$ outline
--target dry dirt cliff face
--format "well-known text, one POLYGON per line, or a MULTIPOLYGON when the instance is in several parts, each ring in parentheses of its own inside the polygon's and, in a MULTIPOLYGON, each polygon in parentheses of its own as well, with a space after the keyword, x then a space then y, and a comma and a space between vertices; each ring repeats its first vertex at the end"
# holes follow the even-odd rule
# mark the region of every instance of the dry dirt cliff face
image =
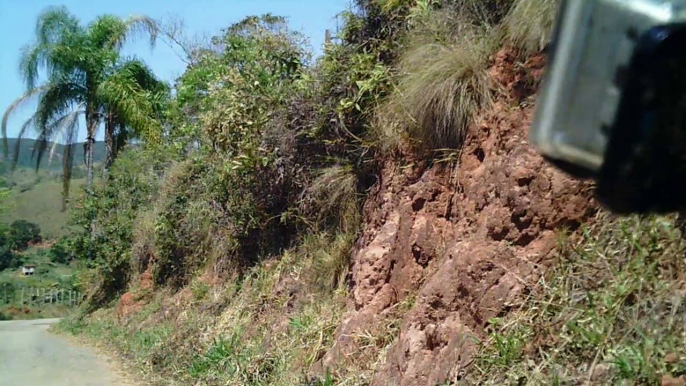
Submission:
POLYGON ((336 343, 318 365, 343 371, 357 365, 361 355, 371 344, 359 338, 379 333, 388 326, 386 320, 401 307, 407 310, 395 330, 396 338, 385 353, 379 353, 378 365, 371 381, 372 385, 434 385, 456 380, 468 369, 470 358, 476 347, 475 338, 483 338, 490 318, 503 316, 516 305, 544 272, 555 251, 557 233, 564 228, 574 228, 594 213, 588 185, 571 179, 549 166, 525 140, 533 115, 533 88, 541 76, 545 59, 537 56, 520 65, 511 52, 504 50, 496 56, 491 73, 504 89, 504 94, 470 131, 457 165, 437 164, 423 170, 417 167, 401 168, 389 166, 381 173, 380 180, 365 206, 365 230, 354 253, 348 309, 337 332, 336 343))

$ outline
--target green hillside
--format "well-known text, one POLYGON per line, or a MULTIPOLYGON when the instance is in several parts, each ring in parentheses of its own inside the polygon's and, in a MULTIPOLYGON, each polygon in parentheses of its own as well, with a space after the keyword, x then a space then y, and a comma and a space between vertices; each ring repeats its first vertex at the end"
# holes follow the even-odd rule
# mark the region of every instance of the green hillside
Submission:
MULTIPOLYGON (((37 145, 37 141, 33 139, 26 139, 8 138, 8 146, 9 160, 14 156, 18 140, 20 145, 19 155, 17 163, 17 168, 35 168, 36 162, 34 151, 37 145)), ((41 169, 47 170, 48 169, 57 171, 61 169, 64 145, 58 143, 55 148, 55 152, 52 160, 50 163, 47 154, 41 162, 41 169)), ((94 149, 94 159, 97 164, 104 160, 106 152, 104 142, 96 142, 94 149)), ((77 143, 75 146, 75 166, 84 164, 84 143, 77 143)), ((4 154, 4 150, 0 147, 0 153, 3 159, 7 159, 4 154)), ((0 173, 7 169, 7 164, 0 168, 0 173)), ((48 143, 48 150, 53 146, 53 143, 48 143)))
MULTIPOLYGON (((61 211, 62 189, 61 170, 63 145, 57 144, 52 162, 48 162, 47 156, 42 162, 39 170, 35 171, 36 159, 31 155, 38 141, 31 139, 21 139, 20 144, 20 150, 16 168, 12 173, 9 161, 0 162, 0 175, 4 179, 3 183, 11 189, 11 198, 9 202, 9 208, 1 220, 6 223, 10 223, 16 220, 25 220, 38 224, 41 228, 44 238, 49 239, 55 239, 67 233, 65 227, 69 215, 61 211)), ((83 143, 78 143, 76 149, 73 176, 71 187, 72 196, 77 195, 81 186, 85 183, 86 169, 83 161, 84 153, 83 143)), ((96 173, 100 173, 98 166, 105 157, 105 147, 103 142, 97 142, 95 148, 96 173)), ((8 141, 9 152, 12 157, 18 140, 11 137, 8 141)))
MULTIPOLYGON (((49 240, 57 238, 68 233, 65 228, 68 218, 68 213, 61 211, 62 189, 62 182, 57 178, 38 178, 32 185, 30 181, 15 186, 12 190, 10 207, 3 219, 7 223, 23 219, 38 224, 41 228, 44 238, 49 240)), ((85 178, 72 180, 71 191, 71 197, 75 196, 80 192, 80 188, 85 184, 85 178)))

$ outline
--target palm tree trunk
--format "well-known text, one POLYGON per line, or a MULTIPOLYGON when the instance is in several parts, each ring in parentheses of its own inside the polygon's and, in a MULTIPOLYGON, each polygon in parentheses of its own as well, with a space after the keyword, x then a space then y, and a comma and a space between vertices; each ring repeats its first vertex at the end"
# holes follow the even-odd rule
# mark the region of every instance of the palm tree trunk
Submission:
POLYGON ((63 163, 63 181, 62 212, 66 212, 67 208, 67 202, 69 194, 70 188, 70 184, 72 176, 73 156, 73 144, 67 144, 65 148, 63 163))
POLYGON ((98 122, 95 112, 89 108, 87 108, 86 121, 87 119, 87 127, 86 152, 85 156, 86 160, 87 176, 87 188, 90 190, 93 184, 94 170, 94 151, 95 135, 97 130, 98 122))
POLYGON ((115 138, 115 126, 113 114, 109 113, 106 120, 105 125, 105 133, 106 155, 103 171, 103 177, 105 180, 108 176, 110 167, 114 161, 116 149, 115 138))

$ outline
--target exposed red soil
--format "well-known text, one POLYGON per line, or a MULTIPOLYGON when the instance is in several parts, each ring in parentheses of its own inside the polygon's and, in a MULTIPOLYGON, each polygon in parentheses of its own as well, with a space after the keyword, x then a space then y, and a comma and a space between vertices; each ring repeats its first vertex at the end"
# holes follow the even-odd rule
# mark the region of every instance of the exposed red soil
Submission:
POLYGON ((494 59, 490 74, 503 86, 504 94, 469 132, 457 165, 436 164, 430 167, 401 169, 389 162, 365 207, 365 228, 353 258, 350 299, 347 312, 337 332, 336 344, 316 367, 345 369, 360 351, 356 336, 365 331, 378 331, 380 319, 409 296, 416 296, 409 311, 403 317, 399 334, 374 377, 373 385, 434 385, 459 378, 468 366, 475 345, 473 337, 484 337, 489 319, 506 315, 539 279, 554 256, 557 234, 564 228, 574 228, 588 219, 595 211, 588 184, 570 179, 546 163, 525 140, 533 115, 533 95, 545 63, 544 57, 534 57, 522 65, 516 65, 516 55, 504 49, 494 59))

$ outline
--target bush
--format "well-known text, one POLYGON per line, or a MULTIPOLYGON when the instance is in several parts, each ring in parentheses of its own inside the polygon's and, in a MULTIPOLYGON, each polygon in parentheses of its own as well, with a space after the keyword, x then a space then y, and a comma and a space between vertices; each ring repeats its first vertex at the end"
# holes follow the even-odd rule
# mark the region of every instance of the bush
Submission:
POLYGON ((114 298, 125 289, 131 276, 131 259, 134 231, 139 214, 150 208, 155 201, 160 177, 163 169, 167 164, 169 154, 162 149, 154 150, 131 149, 121 153, 112 166, 107 181, 95 186, 92 193, 84 196, 74 204, 71 222, 75 230, 74 234, 70 237, 70 249, 74 251, 76 258, 93 271, 85 277, 90 304, 95 307, 106 303, 114 298))
POLYGON ((6 225, 0 223, 0 271, 10 268, 16 268, 22 265, 22 258, 14 252, 14 242, 10 236, 9 229, 6 225))
POLYGON ((22 261, 20 257, 12 251, 12 249, 6 245, 2 245, 4 246, 0 246, 0 271, 7 269, 16 268, 22 265, 22 261))
POLYGON ((25 220, 16 220, 10 225, 9 236, 11 238, 14 248, 18 250, 24 250, 28 247, 30 243, 40 243, 42 239, 40 232, 40 228, 37 224, 29 222, 25 220))
POLYGON ((175 166, 166 178, 156 208, 157 217, 154 225, 156 257, 153 273, 156 283, 177 286, 185 285, 198 268, 210 261, 222 270, 254 264, 259 256, 286 245, 293 231, 281 219, 288 206, 287 188, 278 179, 276 170, 271 166, 251 165, 255 169, 234 168, 222 157, 212 156, 181 163, 175 166))
POLYGON ((69 240, 63 237, 58 240, 55 244, 53 244, 48 253, 48 255, 51 261, 58 264, 66 264, 70 262, 71 256, 71 249, 69 245, 69 240))
POLYGON ((337 227, 346 232, 354 232, 360 220, 359 202, 357 192, 357 178, 353 173, 352 166, 335 165, 320 170, 318 175, 303 192, 299 205, 301 211, 311 221, 314 228, 321 228, 325 229, 337 227))

